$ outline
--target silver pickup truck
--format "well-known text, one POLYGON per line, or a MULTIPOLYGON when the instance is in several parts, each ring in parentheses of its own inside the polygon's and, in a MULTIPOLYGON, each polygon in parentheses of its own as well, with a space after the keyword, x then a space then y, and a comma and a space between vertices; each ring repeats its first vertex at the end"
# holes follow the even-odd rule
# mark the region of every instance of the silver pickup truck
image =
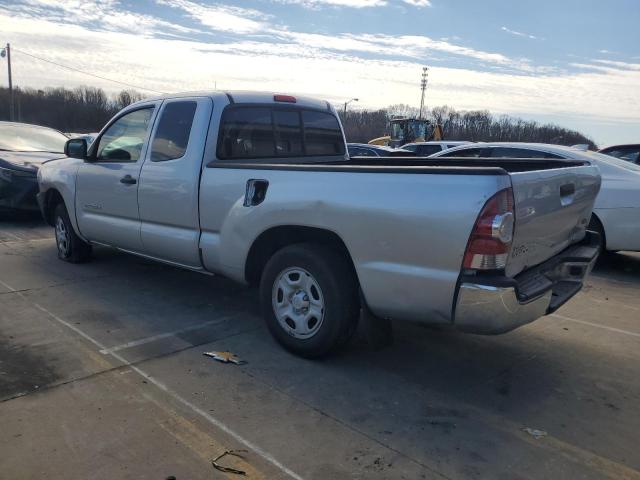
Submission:
POLYGON ((259 285, 263 313, 271 333, 285 348, 309 358, 325 355, 344 343, 353 333, 361 310, 374 318, 401 319, 449 326, 472 333, 504 333, 557 309, 580 289, 597 256, 597 238, 586 229, 600 184, 598 169, 587 162, 564 160, 505 160, 348 158, 339 118, 330 103, 308 98, 260 93, 214 93, 173 95, 136 103, 119 112, 104 128, 88 150, 84 139, 68 140, 65 150, 67 158, 46 163, 39 169, 39 203, 46 221, 55 228, 59 258, 73 263, 87 260, 95 243, 199 272, 219 274, 247 284, 259 285))

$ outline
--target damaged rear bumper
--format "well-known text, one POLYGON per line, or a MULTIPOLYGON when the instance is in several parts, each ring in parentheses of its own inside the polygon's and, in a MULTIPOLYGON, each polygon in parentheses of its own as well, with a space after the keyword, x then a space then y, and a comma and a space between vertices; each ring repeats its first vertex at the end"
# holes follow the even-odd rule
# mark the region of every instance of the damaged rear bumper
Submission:
POLYGON ((495 275, 462 275, 454 313, 454 324, 457 329, 468 332, 484 334, 500 334, 514 329, 555 311, 577 293, 582 287, 584 279, 592 269, 597 259, 599 251, 599 234, 588 231, 584 239, 579 243, 571 246, 542 264, 527 270, 512 278, 495 275))

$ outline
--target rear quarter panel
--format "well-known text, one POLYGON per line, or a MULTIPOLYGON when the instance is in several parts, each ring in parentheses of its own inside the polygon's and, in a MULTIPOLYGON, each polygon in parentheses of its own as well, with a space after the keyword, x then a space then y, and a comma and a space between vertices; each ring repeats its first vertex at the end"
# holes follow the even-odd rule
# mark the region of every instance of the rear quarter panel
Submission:
POLYGON ((321 228, 334 232, 342 239, 350 253, 368 306, 378 315, 421 321, 450 323, 456 284, 469 235, 478 214, 487 199, 498 190, 509 186, 508 176, 432 174, 323 172, 205 168, 201 181, 200 210, 202 234, 201 247, 205 268, 244 282, 245 259, 254 240, 263 232, 274 226, 295 225, 321 228), (243 207, 246 183, 250 179, 266 179, 269 183, 265 201, 256 207, 243 207))

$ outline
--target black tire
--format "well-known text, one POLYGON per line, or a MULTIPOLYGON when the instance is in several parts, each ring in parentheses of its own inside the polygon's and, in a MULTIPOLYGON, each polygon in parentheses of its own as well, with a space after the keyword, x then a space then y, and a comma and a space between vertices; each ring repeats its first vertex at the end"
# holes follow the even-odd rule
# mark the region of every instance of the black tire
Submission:
POLYGON ((587 230, 593 231, 599 234, 600 238, 600 253, 602 254, 606 253, 606 238, 603 225, 599 219, 593 214, 592 214, 588 225, 587 230))
POLYGON ((82 240, 75 232, 72 225, 66 208, 63 203, 59 203, 56 207, 54 213, 54 224, 56 243, 59 258, 64 261, 71 263, 80 263, 88 261, 91 255, 91 245, 82 240), (63 230, 66 237, 63 237, 63 230))
MULTIPOLYGON (((261 277, 260 288, 260 297, 263 316, 271 333, 277 341, 289 351, 306 358, 319 358, 329 354, 345 344, 354 333, 360 310, 357 279, 348 258, 336 250, 320 244, 303 243, 285 247, 274 254, 267 263, 261 277), (291 317, 281 322, 276 314, 274 305, 283 297, 283 291, 275 284, 286 276, 288 271, 295 278, 295 269, 306 271, 311 279, 307 281, 312 283, 308 296, 319 297, 323 314, 321 320, 311 318, 304 327, 312 325, 316 332, 307 338, 300 338, 293 327, 291 317), (318 285, 320 293, 314 291, 314 285, 318 285)), ((293 296, 300 294, 300 288, 293 296)), ((292 300, 291 307, 295 308, 292 300)))

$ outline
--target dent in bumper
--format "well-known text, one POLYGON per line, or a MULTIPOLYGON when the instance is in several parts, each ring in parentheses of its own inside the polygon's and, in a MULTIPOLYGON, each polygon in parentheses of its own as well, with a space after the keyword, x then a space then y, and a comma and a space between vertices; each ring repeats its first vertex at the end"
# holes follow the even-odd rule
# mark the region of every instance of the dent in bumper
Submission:
POLYGON ((551 302, 552 290, 548 291, 541 296, 526 303, 519 303, 514 287, 498 287, 469 283, 464 283, 460 286, 455 314, 455 325, 457 329, 471 333, 492 334, 497 334, 506 332, 533 321, 546 314, 551 302))

